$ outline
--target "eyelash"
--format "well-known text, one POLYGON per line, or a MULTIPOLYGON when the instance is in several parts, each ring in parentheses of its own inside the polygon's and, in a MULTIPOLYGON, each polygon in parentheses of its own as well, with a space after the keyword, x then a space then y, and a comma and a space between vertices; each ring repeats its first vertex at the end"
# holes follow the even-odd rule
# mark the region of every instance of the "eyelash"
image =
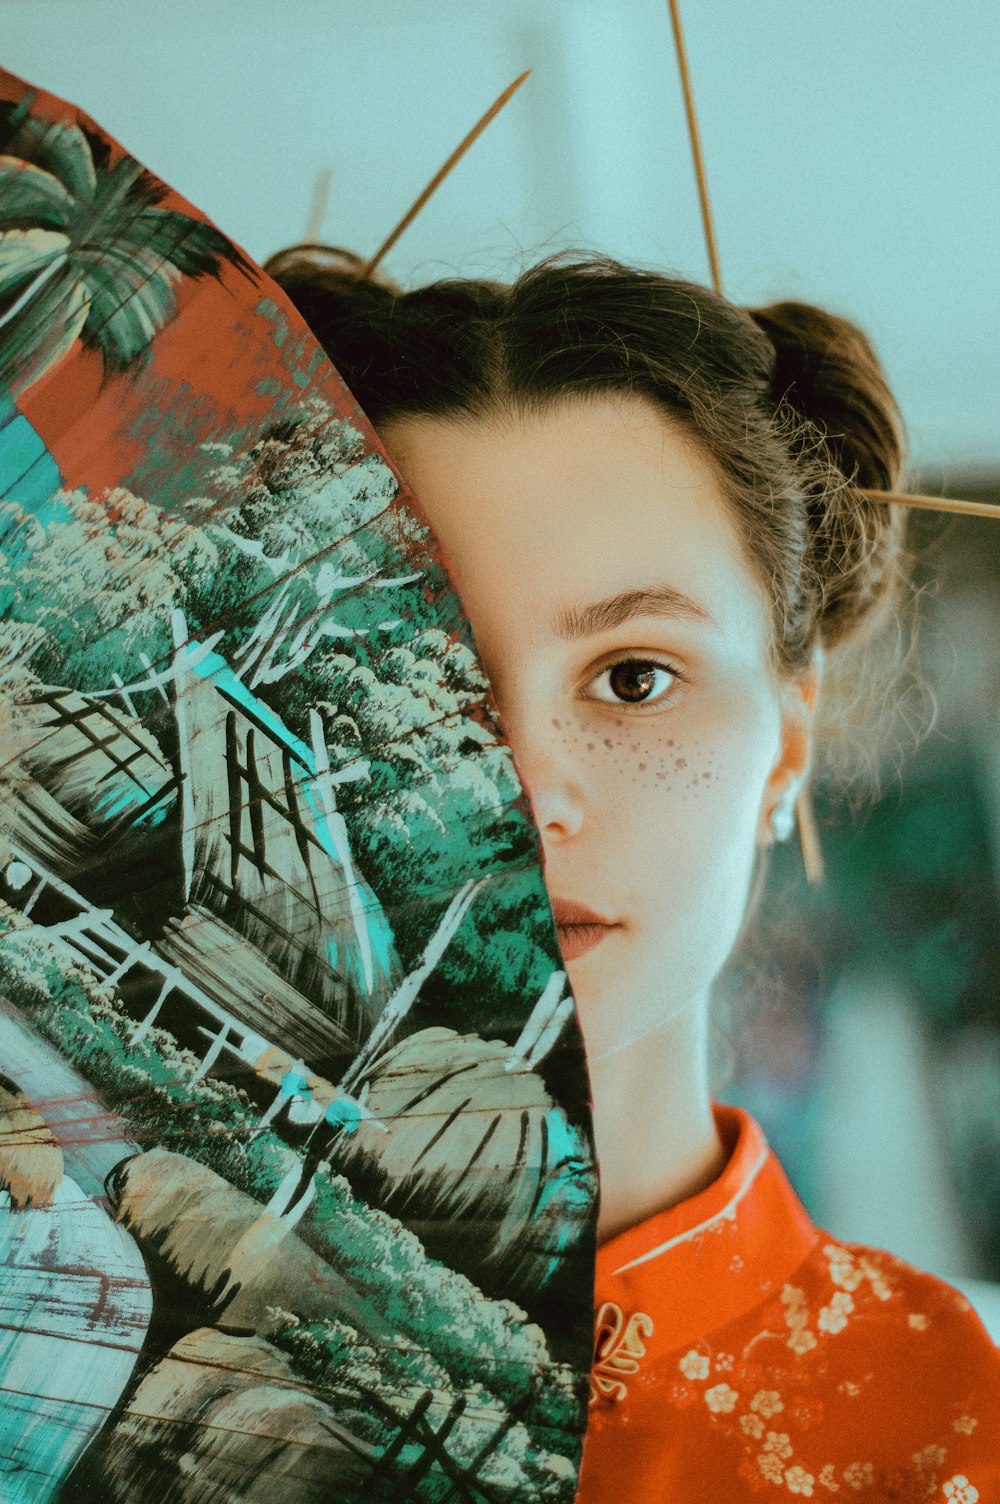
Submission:
POLYGON ((641 714, 654 707, 660 708, 676 689, 683 677, 675 666, 665 661, 637 655, 625 655, 608 664, 588 680, 585 689, 604 676, 625 665, 633 665, 637 668, 665 672, 671 676, 671 684, 653 698, 633 702, 615 699, 605 699, 592 695, 583 696, 599 703, 613 706, 617 711, 629 714, 641 714))

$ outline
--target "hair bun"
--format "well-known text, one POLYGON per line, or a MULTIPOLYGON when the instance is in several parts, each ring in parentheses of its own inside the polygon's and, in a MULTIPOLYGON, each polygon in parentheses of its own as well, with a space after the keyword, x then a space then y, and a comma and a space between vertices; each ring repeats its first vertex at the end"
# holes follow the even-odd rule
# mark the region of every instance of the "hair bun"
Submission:
POLYGON ((905 518, 900 509, 867 500, 863 489, 896 490, 904 458, 901 418, 877 356, 867 336, 850 321, 807 304, 789 301, 747 311, 775 348, 771 393, 778 409, 792 412, 802 426, 792 441, 802 457, 804 476, 812 469, 815 481, 809 506, 812 568, 819 588, 821 639, 829 648, 848 637, 881 605, 891 605, 900 583, 905 518))
POLYGON ((771 389, 776 403, 784 402, 819 431, 835 464, 847 480, 861 488, 892 490, 897 487, 904 456, 901 418, 874 348, 863 331, 850 321, 807 304, 789 301, 746 311, 768 337, 776 353, 771 389))

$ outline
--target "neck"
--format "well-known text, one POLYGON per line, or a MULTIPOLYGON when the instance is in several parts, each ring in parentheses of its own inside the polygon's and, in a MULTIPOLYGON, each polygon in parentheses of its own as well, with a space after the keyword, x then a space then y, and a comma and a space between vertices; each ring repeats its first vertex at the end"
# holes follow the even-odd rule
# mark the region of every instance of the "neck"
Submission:
POLYGON ((594 1060, 590 1067, 595 1142, 600 1172, 601 1199, 597 1239, 601 1243, 701 1190, 719 1176, 725 1164, 725 1153, 712 1115, 707 1062, 707 999, 701 997, 657 1030, 630 1045, 594 1060))

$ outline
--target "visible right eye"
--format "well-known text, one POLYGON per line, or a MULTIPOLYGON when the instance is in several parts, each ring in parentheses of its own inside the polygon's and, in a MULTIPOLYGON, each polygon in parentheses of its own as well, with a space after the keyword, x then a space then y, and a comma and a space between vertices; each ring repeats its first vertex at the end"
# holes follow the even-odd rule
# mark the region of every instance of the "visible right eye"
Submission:
POLYGON ((585 687, 589 689, 604 682, 605 693, 595 692, 584 697, 636 711, 648 705, 658 705, 670 693, 680 676, 670 665, 655 660, 636 657, 624 657, 607 666, 591 679, 585 687))

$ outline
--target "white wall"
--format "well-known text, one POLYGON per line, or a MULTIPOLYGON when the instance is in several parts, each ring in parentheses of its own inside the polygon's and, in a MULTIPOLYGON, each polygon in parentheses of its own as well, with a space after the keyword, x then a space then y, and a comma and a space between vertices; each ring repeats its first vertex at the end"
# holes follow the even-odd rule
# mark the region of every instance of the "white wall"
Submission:
MULTIPOLYGON (((259 258, 304 233, 316 172, 329 165, 335 174, 323 237, 370 251, 483 108, 525 66, 534 76, 401 243, 389 269, 406 280, 451 271, 503 275, 541 251, 586 244, 707 278, 665 0, 285 0, 101 0, 0 0, 0 63, 83 106, 259 258)), ((966 0, 958 10, 922 0, 839 0, 836 5, 804 5, 793 0, 685 0, 685 18, 727 290, 744 302, 789 295, 815 299, 857 318, 873 332, 900 395, 917 462, 957 465, 1000 461, 1000 303, 995 286, 1000 206, 1000 96, 995 77, 1000 12, 991 0, 966 0)))

